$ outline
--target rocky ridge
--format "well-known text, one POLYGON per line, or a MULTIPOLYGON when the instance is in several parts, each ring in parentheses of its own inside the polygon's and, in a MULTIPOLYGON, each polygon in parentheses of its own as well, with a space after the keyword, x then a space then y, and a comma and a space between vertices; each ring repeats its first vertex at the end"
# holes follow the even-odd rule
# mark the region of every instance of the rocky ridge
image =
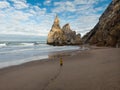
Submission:
POLYGON ((95 27, 82 38, 84 42, 85 43, 96 44, 94 45, 101 46, 107 46, 116 47, 120 47, 120 0, 113 0, 102 15, 99 19, 99 21, 95 27))
POLYGON ((59 46, 64 45, 77 45, 82 44, 81 37, 81 35, 80 34, 76 34, 76 32, 71 30, 71 29, 69 24, 66 24, 61 28, 59 24, 59 19, 57 15, 56 17, 53 24, 51 29, 48 35, 47 42, 47 44, 51 45, 55 45, 59 46))

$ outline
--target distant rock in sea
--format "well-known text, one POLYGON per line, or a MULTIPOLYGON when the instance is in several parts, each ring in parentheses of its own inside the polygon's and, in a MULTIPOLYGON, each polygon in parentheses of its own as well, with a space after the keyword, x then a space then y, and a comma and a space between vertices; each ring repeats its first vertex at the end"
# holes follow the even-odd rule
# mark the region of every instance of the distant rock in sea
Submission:
POLYGON ((116 47, 120 47, 120 0, 112 0, 111 4, 108 7, 102 15, 99 20, 99 21, 95 27, 82 38, 84 42, 84 43, 88 43, 93 44, 99 46, 107 46, 116 47))
POLYGON ((80 34, 76 34, 76 32, 71 30, 70 27, 70 25, 68 24, 64 25, 62 29, 59 24, 59 19, 57 15, 56 17, 53 24, 51 29, 48 35, 47 42, 47 44, 58 46, 67 45, 77 45, 82 44, 81 37, 81 35, 80 34))

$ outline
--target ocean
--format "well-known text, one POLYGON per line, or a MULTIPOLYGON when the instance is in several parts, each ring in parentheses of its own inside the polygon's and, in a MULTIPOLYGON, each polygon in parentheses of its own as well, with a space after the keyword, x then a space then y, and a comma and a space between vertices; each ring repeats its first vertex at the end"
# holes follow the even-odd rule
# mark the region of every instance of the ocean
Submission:
POLYGON ((23 39, 24 40, 17 40, 19 41, 11 40, 5 40, 0 41, 0 68, 8 67, 9 66, 18 65, 23 63, 32 61, 36 60, 45 59, 43 58, 48 58, 48 55, 52 52, 60 51, 69 50, 76 50, 80 48, 81 47, 75 46, 51 46, 46 44, 46 38, 35 38, 33 39, 27 40, 27 41, 23 39))

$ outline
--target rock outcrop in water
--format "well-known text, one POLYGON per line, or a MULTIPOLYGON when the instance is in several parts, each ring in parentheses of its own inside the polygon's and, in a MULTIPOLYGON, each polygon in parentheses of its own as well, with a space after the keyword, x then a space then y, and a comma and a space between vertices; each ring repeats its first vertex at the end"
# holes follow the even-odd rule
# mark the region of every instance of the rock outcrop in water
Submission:
POLYGON ((57 16, 56 17, 53 24, 51 29, 48 35, 47 42, 47 44, 60 46, 61 45, 78 45, 82 43, 81 39, 81 35, 80 34, 76 34, 76 32, 71 30, 70 27, 70 25, 68 24, 64 25, 62 29, 61 28, 59 24, 59 20, 57 16))
POLYGON ((63 45, 64 39, 63 32, 60 27, 59 22, 59 20, 57 16, 56 17, 53 24, 51 29, 48 35, 47 42, 47 44, 54 45, 63 45))
POLYGON ((116 47, 120 47, 120 0, 113 0, 111 3, 102 15, 99 20, 99 21, 95 27, 88 33, 83 37, 83 41, 86 43, 94 44, 98 46, 107 46, 116 47))

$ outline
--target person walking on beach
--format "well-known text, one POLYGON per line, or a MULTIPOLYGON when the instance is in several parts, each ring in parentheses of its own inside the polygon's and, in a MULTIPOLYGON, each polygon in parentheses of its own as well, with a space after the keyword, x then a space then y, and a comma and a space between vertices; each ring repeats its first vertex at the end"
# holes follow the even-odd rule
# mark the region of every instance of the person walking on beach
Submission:
POLYGON ((61 56, 60 61, 60 66, 63 66, 63 61, 61 56))

